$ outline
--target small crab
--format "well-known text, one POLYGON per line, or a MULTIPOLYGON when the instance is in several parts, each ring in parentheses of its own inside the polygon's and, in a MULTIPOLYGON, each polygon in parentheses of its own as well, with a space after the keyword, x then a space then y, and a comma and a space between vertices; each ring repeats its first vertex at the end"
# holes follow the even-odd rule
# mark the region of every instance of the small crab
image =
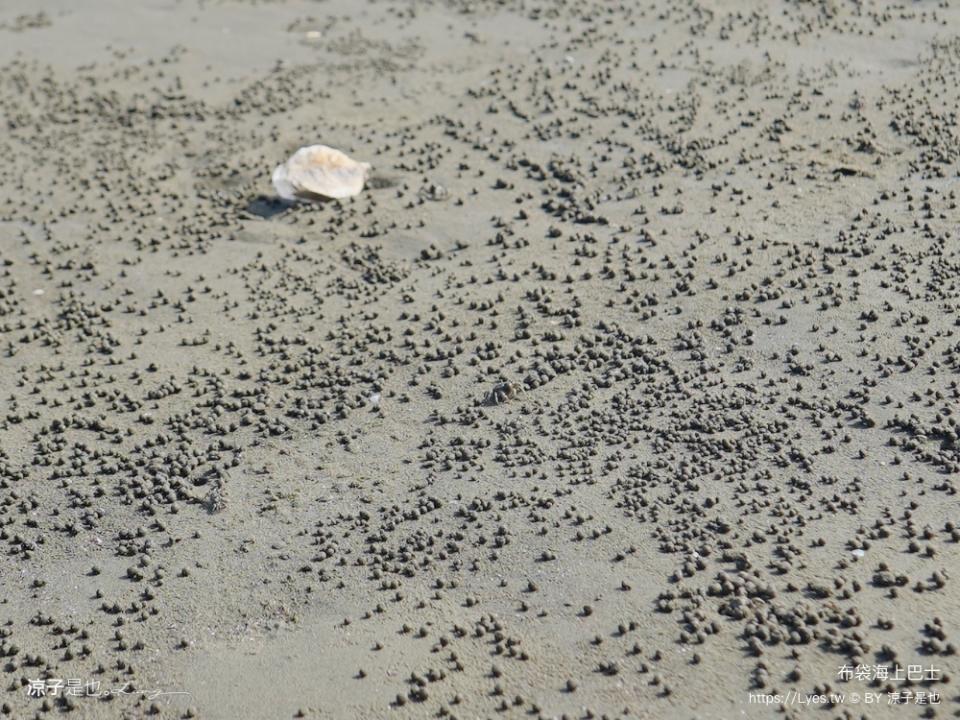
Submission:
POLYGON ((422 187, 418 192, 418 196, 423 199, 436 202, 446 200, 449 196, 449 192, 443 185, 432 183, 430 185, 422 187))
POLYGON ((507 381, 496 384, 486 395, 484 399, 484 405, 493 406, 501 404, 513 399, 524 391, 520 385, 507 381))
POLYGON ((226 509, 228 502, 225 492, 225 488, 222 484, 218 483, 202 498, 202 503, 209 513, 213 514, 221 512, 226 509))

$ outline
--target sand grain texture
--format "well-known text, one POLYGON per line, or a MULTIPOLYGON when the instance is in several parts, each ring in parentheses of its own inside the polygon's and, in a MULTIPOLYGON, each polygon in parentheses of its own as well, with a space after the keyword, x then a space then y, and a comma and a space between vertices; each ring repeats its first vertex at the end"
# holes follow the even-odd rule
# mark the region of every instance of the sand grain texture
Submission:
POLYGON ((957 500, 960 265, 957 206, 960 9, 949 3, 830 2, 280 1, 83 2, 10 0, 0 7, 0 228, 0 718, 589 718, 948 717, 957 715, 960 507, 957 500), (286 205, 275 198, 269 176, 298 146, 324 142, 376 168, 362 194, 340 201, 286 205), (94 681, 108 697, 29 697, 30 681, 94 681), (921 680, 895 679, 896 666, 925 668, 921 680), (871 667, 870 677, 838 678, 839 667, 871 667), (845 693, 826 709, 796 700, 845 693), (882 701, 853 704, 869 691, 882 701))

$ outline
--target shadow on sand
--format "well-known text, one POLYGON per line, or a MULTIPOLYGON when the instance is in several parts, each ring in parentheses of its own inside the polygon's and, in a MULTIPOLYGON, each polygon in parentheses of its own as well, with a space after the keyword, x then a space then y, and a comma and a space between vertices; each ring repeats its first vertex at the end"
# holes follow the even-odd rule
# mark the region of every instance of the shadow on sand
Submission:
POLYGON ((248 202, 244 209, 248 214, 264 219, 269 220, 287 211, 293 204, 278 198, 264 195, 259 195, 248 202))

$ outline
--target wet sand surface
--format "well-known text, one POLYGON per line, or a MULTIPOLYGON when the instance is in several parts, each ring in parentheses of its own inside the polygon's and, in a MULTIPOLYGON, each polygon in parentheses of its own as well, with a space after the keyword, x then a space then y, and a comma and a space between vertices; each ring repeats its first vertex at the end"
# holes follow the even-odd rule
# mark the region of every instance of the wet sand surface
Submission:
POLYGON ((0 13, 0 539, 0 718, 888 718, 957 716, 959 604, 960 262, 957 197, 960 162, 960 10, 955 3, 398 0, 5 1, 0 13), (275 199, 269 174, 301 144, 329 144, 374 167, 366 191, 349 201, 288 205, 275 199))

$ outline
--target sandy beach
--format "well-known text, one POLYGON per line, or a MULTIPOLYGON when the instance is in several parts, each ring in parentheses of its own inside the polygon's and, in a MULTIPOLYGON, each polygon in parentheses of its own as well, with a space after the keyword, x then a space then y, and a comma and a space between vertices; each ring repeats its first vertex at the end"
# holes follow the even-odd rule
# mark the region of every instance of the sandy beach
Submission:
POLYGON ((0 719, 542 719, 941 718, 960 716, 960 498, 960 210, 960 6, 953 2, 660 0, 4 0, 0 9, 0 719), (282 202, 270 176, 301 145, 325 144, 371 166, 363 192, 341 200, 282 202))

